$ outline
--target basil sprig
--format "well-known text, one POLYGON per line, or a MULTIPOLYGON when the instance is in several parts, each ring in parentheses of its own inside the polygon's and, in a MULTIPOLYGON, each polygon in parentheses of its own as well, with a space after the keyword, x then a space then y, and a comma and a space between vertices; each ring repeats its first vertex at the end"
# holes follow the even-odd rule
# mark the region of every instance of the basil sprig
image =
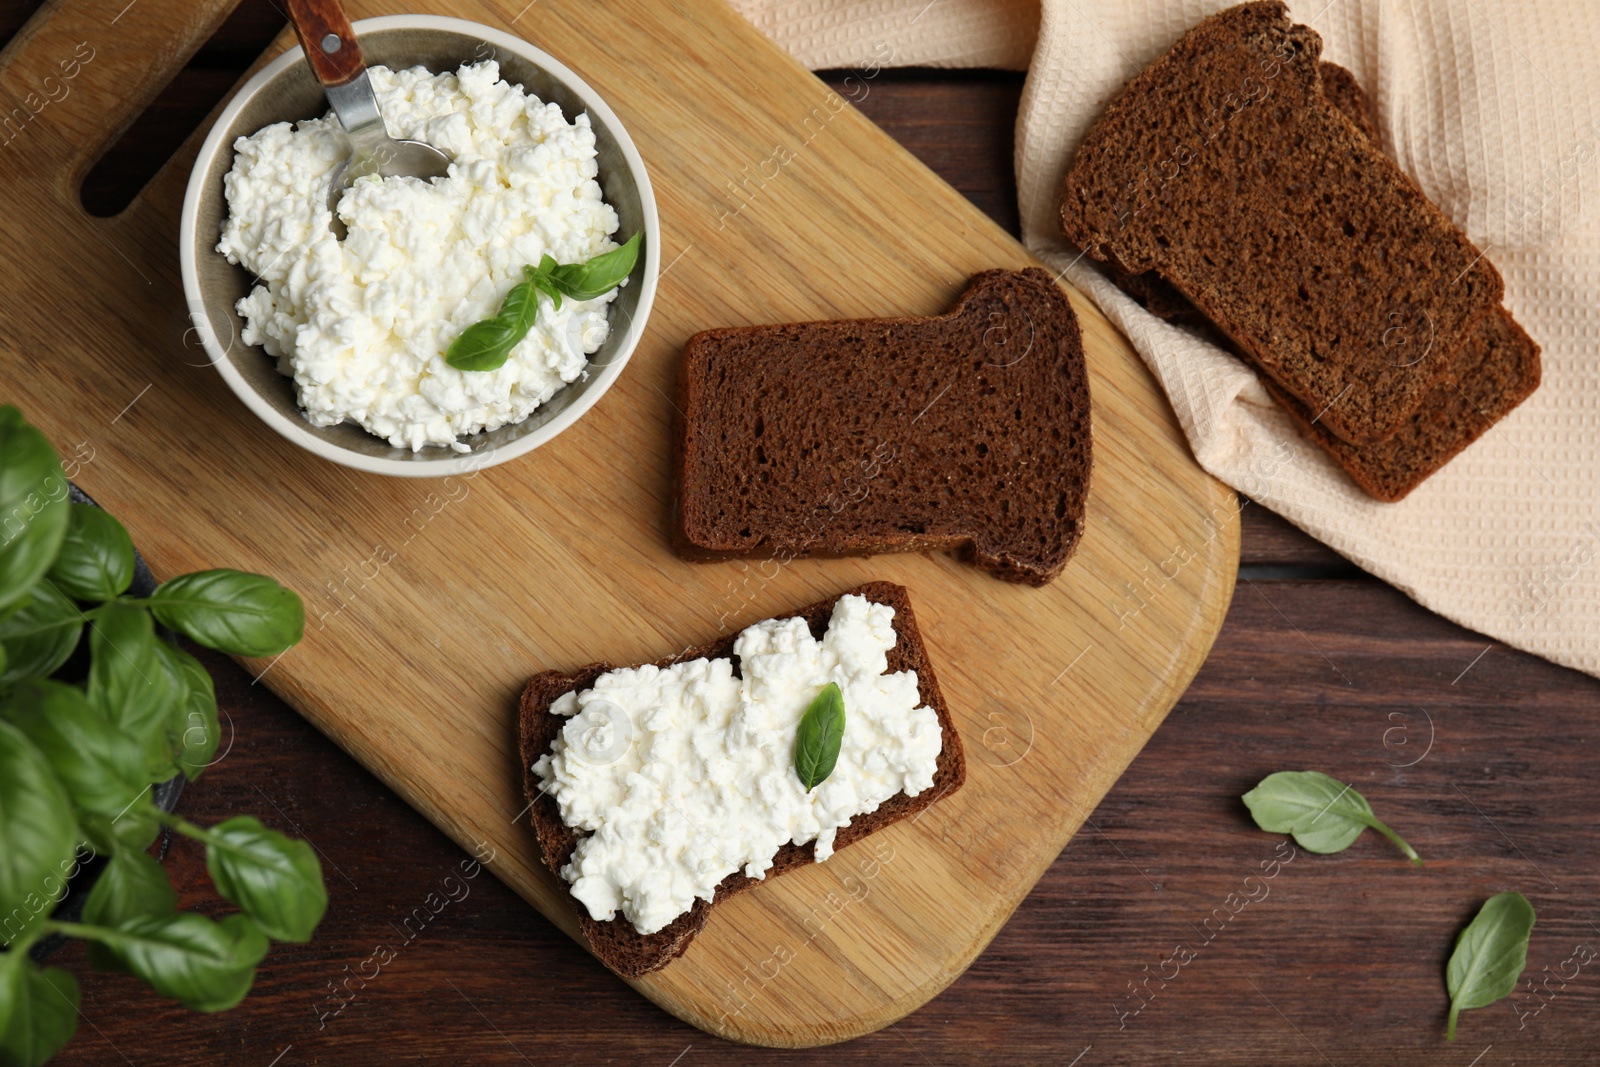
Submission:
POLYGON ((492 318, 481 320, 464 329, 445 354, 448 365, 466 371, 492 371, 504 365, 512 349, 525 338, 537 318, 539 292, 549 296, 555 309, 560 309, 563 295, 576 300, 593 300, 615 289, 632 271, 637 260, 641 234, 634 234, 624 245, 580 263, 559 264, 547 253, 537 266, 524 266, 524 280, 510 289, 498 313, 492 318))
POLYGON ((834 770, 841 747, 845 723, 845 710, 839 685, 830 681, 813 700, 802 717, 797 733, 795 755, 796 773, 808 792, 827 778, 834 770))
POLYGON ((1516 892, 1501 892, 1485 902, 1475 917, 1460 933, 1446 971, 1447 989, 1451 998, 1446 1038, 1454 1041, 1459 1011, 1489 1005, 1512 994, 1525 967, 1527 951, 1535 916, 1533 908, 1524 896, 1516 892))
POLYGON ((215 688, 202 663, 158 634, 156 620, 203 645, 236 655, 267 656, 284 652, 302 637, 305 616, 298 595, 269 578, 230 569, 175 576, 144 600, 126 595, 135 570, 132 541, 123 525, 99 509, 70 503, 60 462, 46 440, 11 406, 0 406, 0 513, 11 516, 0 533, 0 918, 0 1067, 39 1067, 70 1040, 78 1022, 79 986, 66 970, 37 967, 28 950, 43 936, 59 933, 89 941, 88 962, 96 968, 133 974, 156 990, 200 1011, 226 1010, 244 996, 272 940, 307 941, 327 908, 320 862, 309 845, 269 829, 250 816, 236 816, 206 829, 157 808, 149 786, 183 774, 192 779, 214 759, 219 733, 215 688), (220 895, 239 910, 218 920, 177 909, 178 899, 161 864, 145 851, 163 824, 205 845, 207 868, 220 895), (95 853, 108 861, 84 904, 83 922, 63 922, 52 915, 67 883, 95 853), (65 679, 53 676, 85 645, 88 665, 65 679))
POLYGON ((1375 816, 1369 803, 1354 789, 1325 774, 1313 771, 1285 771, 1270 775, 1242 797, 1259 828, 1271 832, 1290 833, 1299 845, 1314 853, 1324 854, 1342 852, 1367 828, 1375 830, 1388 839, 1417 866, 1423 863, 1413 848, 1375 816))

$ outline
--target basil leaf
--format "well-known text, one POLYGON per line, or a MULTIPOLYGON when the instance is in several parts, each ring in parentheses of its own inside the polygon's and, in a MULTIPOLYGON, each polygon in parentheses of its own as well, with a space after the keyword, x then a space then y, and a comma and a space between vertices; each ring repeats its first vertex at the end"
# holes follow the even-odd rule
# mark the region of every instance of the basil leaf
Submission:
POLYGON ((524 339, 534 323, 538 310, 536 289, 529 280, 511 287, 496 317, 474 323, 460 334, 447 350, 445 362, 456 369, 470 371, 489 371, 503 366, 513 348, 524 339))
POLYGON ((50 680, 31 680, 20 685, 0 707, 0 715, 23 733, 49 764, 69 794, 81 827, 98 851, 119 847, 144 848, 153 840, 159 824, 151 804, 139 804, 147 789, 144 753, 135 741, 109 722, 76 688, 50 680))
POLYGON ((253 921, 242 915, 229 915, 218 923, 190 911, 168 916, 142 916, 131 918, 115 927, 115 937, 109 941, 111 952, 132 973, 163 995, 180 1001, 195 1011, 214 1012, 234 1007, 250 989, 257 966, 270 947, 269 939, 253 921))
POLYGON ((636 233, 625 243, 617 248, 580 263, 556 265, 547 271, 542 271, 561 292, 576 300, 590 300, 605 295, 627 278, 636 264, 642 235, 636 233))
POLYGON ((1375 816, 1368 802, 1352 788, 1319 771, 1275 772, 1242 797, 1259 828, 1271 832, 1290 833, 1298 844, 1314 853, 1328 854, 1343 851, 1367 828, 1372 828, 1387 838, 1419 867, 1422 861, 1410 846, 1375 816))
POLYGON ((189 780, 194 781, 213 759, 220 740, 220 728, 213 680, 204 666, 186 651, 161 642, 159 648, 168 661, 169 668, 177 672, 182 684, 183 698, 173 704, 173 716, 168 726, 168 733, 176 739, 176 764, 189 780))
POLYGON ((34 585, 28 599, 17 609, 0 621, 0 648, 4 649, 4 670, 0 674, 0 692, 26 679, 46 677, 55 672, 71 655, 80 640, 84 617, 78 607, 55 587, 48 578, 34 585))
POLYGON ((65 536, 56 559, 49 572, 49 577, 63 593, 81 600, 106 601, 125 591, 131 583, 134 572, 134 549, 130 535, 118 520, 100 508, 72 502, 69 507, 69 520, 65 536))
POLYGON ((808 792, 828 777, 834 770, 841 747, 845 723, 845 711, 840 690, 837 684, 829 682, 809 705, 798 727, 796 743, 795 766, 798 777, 808 792))
POLYGON ((227 569, 217 569, 186 574, 162 584, 148 600, 149 608, 162 623, 188 636, 198 644, 234 655, 256 657, 278 655, 296 644, 303 635, 304 611, 299 596, 267 576, 227 569))
POLYGON ((1460 1011, 1489 1005, 1512 994, 1525 967, 1528 945, 1535 920, 1534 910, 1525 897, 1516 892, 1501 892, 1485 902, 1475 917, 1459 934, 1446 971, 1447 989, 1451 998, 1446 1039, 1454 1041, 1457 1019, 1460 1011))
MULTIPOLYGON (((114 852, 84 902, 83 921, 102 926, 115 926, 141 916, 168 916, 176 914, 177 897, 161 864, 143 849, 120 849, 114 852)), ((108 945, 91 941, 87 946, 87 961, 98 970, 126 972, 126 967, 108 945)))
POLYGON ((161 773, 171 766, 172 748, 166 729, 172 702, 177 696, 159 650, 150 613, 136 604, 113 600, 101 607, 90 628, 91 661, 87 689, 89 700, 109 722, 135 741, 143 754, 147 780, 160 780, 161 773))
POLYGON ((0 719, 0 939, 8 943, 22 937, 46 917, 62 886, 51 889, 50 880, 61 881, 61 875, 69 866, 79 834, 68 794, 46 759, 18 728, 0 719))
POLYGON ((96 925, 116 927, 130 920, 143 916, 162 917, 176 914, 177 896, 163 867, 153 856, 141 850, 119 850, 112 854, 85 902, 83 913, 84 921, 96 925))
POLYGON ((235 816, 206 830, 207 868, 220 895, 236 904, 270 936, 280 941, 307 942, 325 913, 328 899, 320 864, 310 845, 269 829, 252 816, 235 816))
POLYGON ((67 484, 58 456, 42 434, 24 421, 20 412, 14 405, 0 406, 0 540, 0 611, 19 601, 50 568, 65 535, 68 522, 67 484))
POLYGON ((10 1000, 10 1012, 0 1003, 0 1067, 40 1067, 57 1054, 75 1033, 81 996, 76 979, 62 968, 38 969, 24 953, 8 953, 0 957, 0 1001, 10 1000))

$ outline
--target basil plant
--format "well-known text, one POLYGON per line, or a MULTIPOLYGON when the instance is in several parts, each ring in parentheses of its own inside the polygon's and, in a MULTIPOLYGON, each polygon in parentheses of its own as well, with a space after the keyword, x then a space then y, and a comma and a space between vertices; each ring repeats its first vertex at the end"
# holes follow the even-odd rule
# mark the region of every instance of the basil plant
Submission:
POLYGON ((126 528, 101 509, 71 502, 61 461, 44 436, 9 405, 0 407, 0 946, 0 1067, 29 1067, 46 1062, 72 1037, 79 1019, 79 987, 71 972, 35 964, 29 952, 41 939, 58 934, 87 940, 91 966, 130 974, 199 1012, 225 1010, 242 1000, 271 941, 308 941, 327 907, 319 860, 307 843, 277 833, 248 815, 203 828, 158 808, 151 787, 181 775, 194 779, 214 758, 220 733, 214 686, 201 663, 156 632, 158 622, 204 646, 240 656, 277 656, 303 635, 303 608, 296 594, 263 575, 216 569, 172 578, 144 599, 127 596, 136 563, 126 528), (216 891, 239 910, 220 919, 180 910, 164 869, 148 851, 163 827, 202 842, 216 891), (94 856, 107 861, 84 902, 81 921, 62 921, 51 915, 72 876, 94 856))

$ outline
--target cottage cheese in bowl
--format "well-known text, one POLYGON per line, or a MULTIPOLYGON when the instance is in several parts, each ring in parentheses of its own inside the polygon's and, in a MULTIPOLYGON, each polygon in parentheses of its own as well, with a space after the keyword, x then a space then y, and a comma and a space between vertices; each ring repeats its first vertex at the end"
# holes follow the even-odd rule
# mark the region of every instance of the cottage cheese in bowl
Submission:
POLYGON ((543 295, 534 326, 497 371, 460 371, 444 362, 450 343, 473 322, 494 316, 525 268, 550 255, 559 263, 582 262, 615 247, 618 218, 597 184, 596 140, 586 113, 566 119, 559 108, 501 80, 496 62, 465 64, 452 74, 370 67, 371 82, 391 136, 430 143, 455 157, 447 176, 430 183, 410 178, 361 179, 344 194, 336 209, 349 234, 338 240, 327 203, 328 182, 348 150, 336 117, 276 123, 234 141, 234 161, 224 183, 228 214, 217 251, 251 271, 260 282, 237 305, 246 344, 260 344, 294 382, 298 404, 313 425, 330 426, 348 420, 399 447, 447 446, 468 452, 460 437, 519 422, 581 374, 608 335, 607 306, 617 292, 590 301, 563 300, 559 310, 543 295))

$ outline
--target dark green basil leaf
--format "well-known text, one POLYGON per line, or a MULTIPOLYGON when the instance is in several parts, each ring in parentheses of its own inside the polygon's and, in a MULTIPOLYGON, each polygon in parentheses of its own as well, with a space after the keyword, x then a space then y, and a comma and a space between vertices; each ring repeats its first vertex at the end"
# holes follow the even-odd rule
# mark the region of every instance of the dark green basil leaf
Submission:
POLYGON ((236 904, 272 937, 280 941, 307 942, 325 913, 328 899, 319 861, 309 844, 269 829, 252 816, 235 816, 206 830, 207 868, 220 895, 236 904))
POLYGON ((1327 775, 1314 771, 1274 772, 1242 797, 1259 828, 1271 832, 1290 833, 1298 844, 1314 853, 1328 854, 1343 851, 1367 828, 1372 828, 1388 839, 1418 866, 1422 861, 1410 846, 1375 816, 1368 802, 1352 788, 1327 775))
POLYGON ((67 595, 81 600, 106 601, 125 591, 132 581, 134 570, 134 548, 128 532, 118 520, 100 508, 72 502, 69 508, 69 524, 57 557, 49 572, 50 579, 67 595))
POLYGON ((79 833, 68 794, 47 760, 18 728, 0 719, 0 941, 8 943, 23 936, 47 916, 51 905, 64 887, 60 875, 70 867, 79 833))
POLYGON ((47 677, 61 666, 77 646, 82 631, 83 614, 73 602, 56 589, 48 578, 34 585, 25 603, 0 621, 0 645, 5 651, 4 671, 0 675, 0 692, 25 679, 47 677))
POLYGON ((1525 897, 1516 892, 1502 892, 1486 901, 1472 921, 1458 935, 1455 948, 1447 966, 1447 989, 1451 998, 1447 1027, 1447 1040, 1454 1040, 1459 1011, 1488 1005, 1512 994, 1525 967, 1528 946, 1535 920, 1534 910, 1525 897))
POLYGON ((195 1011, 214 1012, 234 1007, 249 990, 257 966, 270 947, 269 939, 251 919, 236 913, 216 922, 188 911, 164 917, 144 916, 131 918, 115 927, 116 936, 109 946, 122 965, 161 994, 178 1000, 195 1011))
POLYGON ((44 436, 24 421, 19 410, 11 404, 0 406, 0 509, 0 611, 20 600, 49 569, 65 536, 68 520, 68 486, 59 459, 44 436))
POLYGON ((147 780, 158 780, 164 769, 169 777, 173 750, 167 729, 172 703, 178 696, 159 650, 150 612, 135 604, 114 600, 101 607, 90 628, 91 661, 87 688, 89 700, 110 722, 137 743, 144 757, 147 780))
POLYGON ((198 644, 234 655, 257 657, 277 655, 296 644, 303 635, 304 611, 298 595, 268 577, 224 568, 183 575, 162 584, 147 601, 160 622, 188 636, 198 644))
POLYGON ((627 242, 615 249, 592 258, 583 263, 563 264, 550 268, 545 274, 559 290, 575 300, 590 300, 605 295, 627 278, 635 266, 642 236, 636 232, 627 242))
POLYGON ((845 711, 840 690, 837 684, 829 682, 809 705, 798 727, 795 754, 796 771, 807 792, 823 781, 834 771, 841 747, 845 723, 845 711))
POLYGON ((489 371, 503 366, 512 350, 527 335, 537 315, 537 294, 532 283, 525 281, 511 287, 496 317, 476 322, 461 333, 446 352, 446 362, 455 369, 470 371, 489 371))
POLYGON ((151 805, 144 801, 148 786, 143 752, 137 743, 107 720, 75 687, 48 680, 28 680, 17 687, 0 706, 0 715, 27 736, 68 790, 81 827, 98 851, 115 847, 144 848, 153 840, 159 824, 151 805))
POLYGON ((174 717, 168 724, 168 733, 175 738, 177 768, 191 781, 197 778, 213 759, 220 740, 220 728, 213 680, 203 665, 186 651, 161 641, 160 649, 181 681, 183 698, 173 706, 174 717))
POLYGON ((13 999, 8 1013, 0 1007, 0 1067, 40 1067, 57 1054, 75 1033, 81 996, 77 982, 70 973, 60 968, 38 969, 23 952, 0 955, 0 999, 5 999, 8 991, 13 999))
POLYGON ((143 916, 161 917, 176 914, 177 896, 161 863, 146 852, 138 850, 120 850, 113 853, 84 904, 83 921, 97 925, 116 927, 131 919, 143 916))

